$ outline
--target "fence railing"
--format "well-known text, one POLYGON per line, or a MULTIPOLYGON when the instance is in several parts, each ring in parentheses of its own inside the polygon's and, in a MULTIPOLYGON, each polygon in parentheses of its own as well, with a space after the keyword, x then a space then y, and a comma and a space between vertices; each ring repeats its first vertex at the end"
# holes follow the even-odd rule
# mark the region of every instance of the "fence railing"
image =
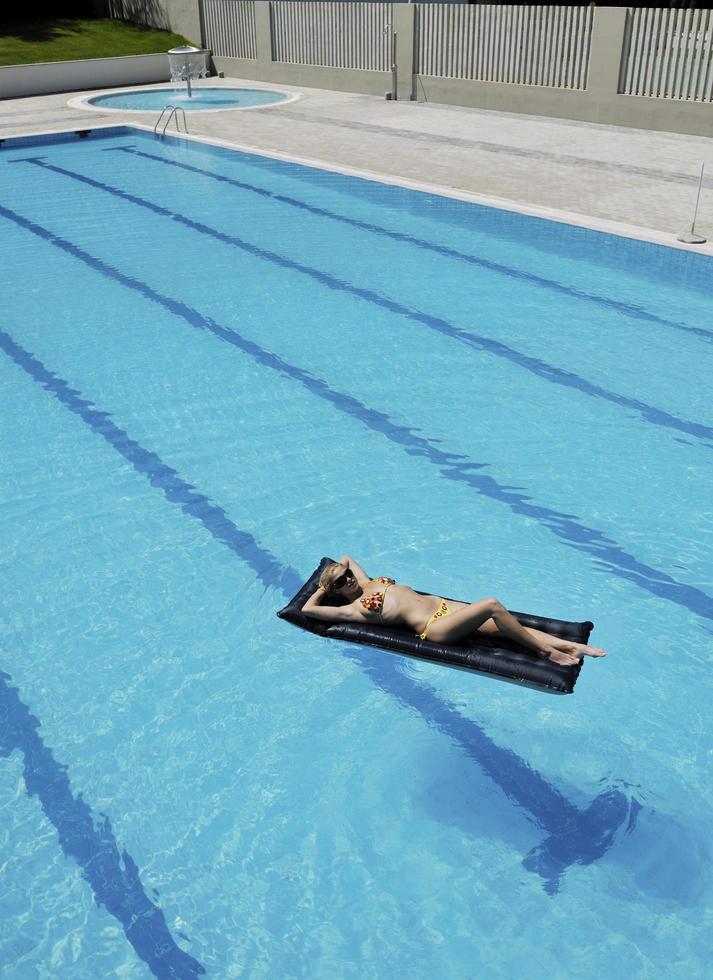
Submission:
POLYGON ((380 2, 321 2, 313 0, 275 0, 271 4, 271 17, 274 61, 320 66, 379 71, 387 71, 389 67, 389 26, 391 4, 380 2))
MULTIPOLYGON (((391 66, 391 33, 400 20, 399 51, 414 54, 405 71, 425 78, 467 80, 586 92, 589 86, 601 86, 601 54, 608 51, 606 73, 607 97, 624 95, 713 104, 713 9, 632 9, 616 11, 582 6, 473 5, 457 3, 417 3, 410 5, 352 0, 275 0, 261 5, 251 0, 194 0, 202 9, 205 45, 217 56, 276 63, 388 73, 391 66), (599 76, 590 75, 594 24, 611 22, 616 14, 617 29, 599 49, 599 76), (263 7, 259 24, 256 7, 263 7), (406 9, 413 13, 404 19, 406 9)), ((110 0, 112 14, 138 18, 146 0, 110 0)))
POLYGON ((620 90, 623 94, 706 102, 713 102, 713 11, 688 9, 629 9, 620 90))
POLYGON ((417 72, 424 75, 575 89, 586 89, 593 19, 591 7, 477 5, 429 3, 417 5, 417 72))
POLYGON ((254 1, 250 0, 203 0, 203 9, 205 40, 206 47, 212 50, 213 54, 224 57, 253 59, 257 57, 254 1))

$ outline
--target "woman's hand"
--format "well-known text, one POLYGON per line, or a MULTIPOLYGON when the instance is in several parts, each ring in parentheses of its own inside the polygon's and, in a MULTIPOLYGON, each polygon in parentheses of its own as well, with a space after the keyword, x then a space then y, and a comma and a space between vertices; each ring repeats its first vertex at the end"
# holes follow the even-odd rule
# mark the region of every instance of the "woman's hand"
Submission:
POLYGON ((345 554, 340 557, 338 561, 339 564, 343 565, 352 571, 359 585, 363 588, 371 579, 369 575, 365 571, 351 556, 345 554))

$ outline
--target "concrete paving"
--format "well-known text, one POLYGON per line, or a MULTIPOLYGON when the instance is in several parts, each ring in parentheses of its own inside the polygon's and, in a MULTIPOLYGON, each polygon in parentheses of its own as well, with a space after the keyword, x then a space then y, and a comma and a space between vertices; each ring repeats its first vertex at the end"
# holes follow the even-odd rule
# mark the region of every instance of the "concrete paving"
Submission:
MULTIPOLYGON (((272 86, 227 78, 210 80, 210 84, 276 88, 301 95, 297 101, 281 106, 212 113, 188 113, 189 132, 270 151, 480 195, 494 196, 522 206, 552 209, 663 233, 671 241, 691 223, 702 162, 707 167, 696 230, 713 240, 713 139, 474 109, 422 103, 392 102, 371 96, 285 86, 272 86)), ((68 105, 68 100, 88 93, 69 93, 0 102, 0 137, 134 121, 153 126, 158 113, 113 112, 89 110, 68 105)), ((700 250, 713 254, 711 243, 700 250)))

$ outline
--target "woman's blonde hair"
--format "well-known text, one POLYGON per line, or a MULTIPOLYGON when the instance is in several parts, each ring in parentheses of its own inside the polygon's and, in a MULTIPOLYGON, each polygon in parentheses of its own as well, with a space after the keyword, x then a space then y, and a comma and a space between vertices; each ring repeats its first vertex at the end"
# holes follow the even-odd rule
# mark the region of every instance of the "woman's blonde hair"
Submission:
POLYGON ((340 563, 334 562, 326 566, 319 579, 319 586, 329 593, 334 579, 338 577, 337 572, 341 567, 340 563))

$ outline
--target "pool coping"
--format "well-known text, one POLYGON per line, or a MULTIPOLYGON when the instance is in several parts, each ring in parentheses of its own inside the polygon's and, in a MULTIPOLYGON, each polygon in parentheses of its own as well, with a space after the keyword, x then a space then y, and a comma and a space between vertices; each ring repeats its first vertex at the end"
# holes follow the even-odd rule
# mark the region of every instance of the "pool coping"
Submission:
MULTIPOLYGON (((175 84, 169 82, 150 85, 128 87, 126 86, 108 89, 100 89, 70 98, 66 104, 71 107, 95 112, 108 113, 148 113, 155 114, 158 109, 130 109, 91 105, 90 100, 101 96, 117 94, 124 94, 132 90, 139 91, 158 90, 175 92, 175 84)), ((275 91, 286 97, 278 102, 246 106, 223 107, 215 109, 201 109, 192 111, 208 113, 242 111, 249 111, 255 109, 276 108, 296 101, 302 98, 302 92, 289 92, 279 86, 251 86, 244 85, 216 86, 200 86, 196 88, 218 88, 223 91, 249 88, 256 91, 275 91)))
MULTIPOLYGON (((678 241, 671 233, 574 212, 562 210, 464 190, 447 185, 431 183, 365 169, 349 167, 338 163, 266 149, 215 137, 173 132, 166 135, 173 139, 179 139, 210 145, 344 175, 452 199, 593 231, 673 249, 701 256, 713 257, 713 240, 699 246, 678 241)), ((87 126, 86 130, 98 130, 124 128, 135 129, 155 135, 154 127, 134 120, 118 121, 87 126)), ((10 142, 15 138, 36 138, 78 132, 77 128, 18 133, 4 137, 2 142, 10 142)), ((287 99, 267 107, 276 109, 289 103, 287 99)), ((231 111, 236 110, 202 110, 208 112, 231 111)), ((296 93, 291 101, 300 98, 300 93, 296 93)), ((91 111, 106 111, 94 106, 91 111)), ((128 110, 108 110, 122 113, 128 110)), ((244 108, 265 108, 261 106, 244 108)))

